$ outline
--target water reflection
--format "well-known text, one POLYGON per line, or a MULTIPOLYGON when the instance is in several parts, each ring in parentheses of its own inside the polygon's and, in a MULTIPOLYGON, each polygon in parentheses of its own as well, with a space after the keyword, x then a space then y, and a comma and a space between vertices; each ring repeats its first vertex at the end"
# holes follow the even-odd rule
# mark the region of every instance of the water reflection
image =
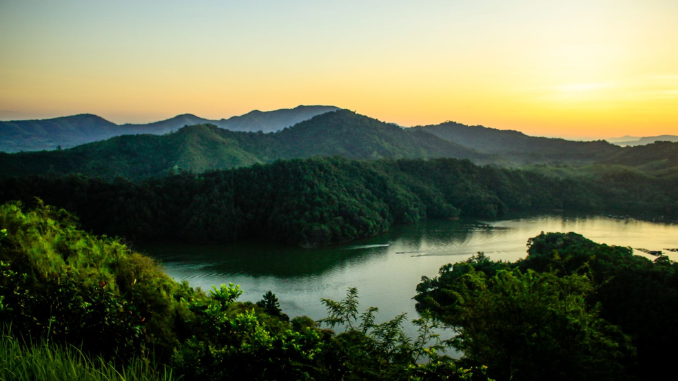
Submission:
MULTIPOLYGON (((285 312, 292 316, 307 315, 315 319, 325 317, 325 311, 319 302, 321 298, 342 299, 348 287, 358 287, 362 309, 376 305, 380 310, 380 321, 390 319, 402 312, 407 312, 411 319, 416 318, 413 297, 422 275, 435 276, 442 265, 463 261, 480 250, 494 259, 513 261, 526 256, 526 241, 542 232, 577 232, 597 242, 653 250, 678 247, 678 227, 674 225, 599 217, 555 214, 537 216, 519 215, 506 220, 490 221, 427 221, 411 226, 399 226, 387 233, 361 241, 318 249, 305 249, 275 243, 253 242, 222 245, 192 245, 177 243, 159 243, 142 246, 142 250, 160 259, 169 275, 177 279, 186 279, 193 285, 207 289, 214 285, 231 282, 238 284, 245 290, 241 300, 258 301, 267 290, 272 290, 278 297, 285 312)), ((407 325, 408 332, 414 335, 414 327, 407 325)), ((676 253, 667 253, 675 260, 676 253)))

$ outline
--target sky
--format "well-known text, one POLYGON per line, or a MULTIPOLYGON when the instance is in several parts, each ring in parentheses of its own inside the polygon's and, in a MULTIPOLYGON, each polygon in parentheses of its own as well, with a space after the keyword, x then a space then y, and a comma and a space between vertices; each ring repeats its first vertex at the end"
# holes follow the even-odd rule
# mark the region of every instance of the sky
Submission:
POLYGON ((33 119, 87 113, 96 114, 116 123, 146 123, 188 112, 212 120, 258 110, 269 110, 306 105, 333 105, 404 126, 435 124, 450 120, 466 124, 518 130, 531 135, 589 138, 678 134, 678 0, 556 0, 288 1, 208 1, 0 0, 0 120, 33 119))

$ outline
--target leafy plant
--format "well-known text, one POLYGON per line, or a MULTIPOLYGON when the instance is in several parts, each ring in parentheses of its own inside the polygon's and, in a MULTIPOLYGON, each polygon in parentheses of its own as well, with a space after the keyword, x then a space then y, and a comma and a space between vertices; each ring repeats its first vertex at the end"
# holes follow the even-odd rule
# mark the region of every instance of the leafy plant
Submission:
POLYGON ((17 330, 4 327, 1 332, 0 339, 0 380, 26 381, 41 380, 69 381, 73 380, 92 381, 117 381, 121 380, 136 381, 169 381, 179 379, 171 369, 165 366, 156 366, 146 359, 135 357, 131 359, 123 366, 113 363, 102 357, 92 357, 85 354, 81 348, 70 345, 60 345, 45 342, 33 343, 27 343, 11 334, 17 330))

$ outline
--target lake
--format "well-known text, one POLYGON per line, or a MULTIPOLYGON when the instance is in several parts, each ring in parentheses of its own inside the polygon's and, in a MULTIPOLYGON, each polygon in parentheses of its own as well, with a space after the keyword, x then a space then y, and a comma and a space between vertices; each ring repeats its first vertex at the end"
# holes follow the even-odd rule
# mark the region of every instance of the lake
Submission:
MULTIPOLYGON (((368 239, 317 249, 305 249, 271 242, 245 242, 215 245, 197 245, 181 243, 157 243, 140 245, 137 249, 161 260, 165 271, 176 280, 186 280, 193 286, 209 289, 213 286, 231 282, 239 285, 245 291, 239 300, 257 302, 269 289, 276 294, 284 312, 291 316, 307 315, 314 319, 325 317, 326 311, 320 302, 320 298, 343 299, 348 287, 356 287, 359 292, 361 311, 372 305, 379 308, 378 321, 388 320, 405 311, 410 319, 418 318, 412 298, 422 275, 434 277, 442 265, 466 260, 478 251, 482 251, 492 259, 513 261, 526 256, 526 241, 542 232, 577 232, 596 242, 652 250, 661 250, 678 247, 678 225, 594 216, 573 216, 558 214, 516 217, 504 220, 484 221, 471 220, 441 221, 431 220, 408 226, 396 226, 389 232, 368 239)), ((411 335, 416 331, 408 323, 405 330, 411 335)), ((664 251, 675 261, 678 253, 664 251)), ((654 257, 635 251, 635 253, 650 258, 654 257)))

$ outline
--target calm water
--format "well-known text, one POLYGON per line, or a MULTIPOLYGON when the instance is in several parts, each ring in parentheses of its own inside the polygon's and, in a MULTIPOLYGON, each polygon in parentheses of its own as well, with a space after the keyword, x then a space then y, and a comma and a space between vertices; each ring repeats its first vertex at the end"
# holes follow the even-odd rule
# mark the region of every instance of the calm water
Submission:
MULTIPOLYGON (((620 220, 603 217, 577 217, 558 215, 543 215, 495 221, 428 221, 412 226, 400 226, 387 233, 368 239, 322 249, 304 249, 272 243, 251 242, 223 245, 193 245, 177 243, 147 244, 138 249, 161 260, 167 273, 177 280, 188 280, 191 285, 208 289, 212 286, 230 282, 240 285, 244 292, 240 300, 258 301, 270 289, 277 295, 283 309, 290 316, 307 315, 315 319, 325 317, 325 310, 320 302, 320 298, 343 299, 348 287, 358 287, 361 310, 373 305, 379 308, 379 321, 387 320, 405 311, 411 319, 418 317, 414 307, 415 288, 422 276, 435 276, 442 265, 463 261, 480 250, 494 260, 515 260, 526 256, 526 241, 542 232, 577 232, 596 242, 652 250, 678 247, 678 225, 673 225, 630 220, 620 220)), ((411 334, 415 332, 409 324, 405 329, 411 334)), ((674 261, 678 253, 668 253, 674 261)))

